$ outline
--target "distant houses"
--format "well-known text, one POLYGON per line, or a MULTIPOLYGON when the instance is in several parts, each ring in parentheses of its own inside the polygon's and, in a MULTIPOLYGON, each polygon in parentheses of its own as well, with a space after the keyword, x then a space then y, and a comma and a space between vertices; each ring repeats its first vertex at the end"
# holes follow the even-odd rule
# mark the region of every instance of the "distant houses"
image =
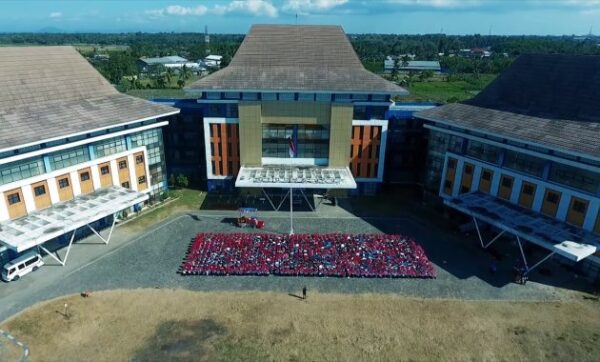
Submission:
POLYGON ((137 66, 140 73, 155 73, 157 69, 164 69, 164 68, 178 71, 185 67, 193 72, 197 72, 199 74, 207 72, 209 68, 216 69, 220 68, 221 62, 223 57, 219 55, 210 55, 198 61, 192 61, 182 57, 174 55, 175 56, 153 57, 143 57, 137 60, 137 66))
POLYGON ((143 58, 138 59, 137 64, 138 68, 141 73, 149 73, 153 72, 155 68, 163 67, 169 69, 176 69, 178 70, 184 67, 184 66, 192 70, 198 70, 202 66, 197 62, 190 61, 182 57, 178 56, 163 56, 165 57, 143 58))
POLYGON ((203 59, 203 61, 204 65, 208 68, 220 68, 223 57, 224 56, 216 55, 209 55, 203 59))
POLYGON ((384 61, 384 73, 390 73, 396 68, 400 72, 417 72, 430 71, 437 74, 441 73, 441 67, 439 61, 429 61, 407 60, 410 57, 396 57, 388 56, 384 61), (398 65, 395 63, 398 62, 398 65))

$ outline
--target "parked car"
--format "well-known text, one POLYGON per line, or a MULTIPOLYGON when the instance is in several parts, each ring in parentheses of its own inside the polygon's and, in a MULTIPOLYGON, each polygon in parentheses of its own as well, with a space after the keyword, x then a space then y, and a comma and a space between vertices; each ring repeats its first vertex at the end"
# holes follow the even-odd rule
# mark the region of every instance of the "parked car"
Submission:
POLYGON ((1 276, 3 281, 8 282, 19 279, 23 276, 31 272, 36 270, 40 267, 44 265, 41 255, 34 251, 30 251, 5 264, 2 270, 1 276))

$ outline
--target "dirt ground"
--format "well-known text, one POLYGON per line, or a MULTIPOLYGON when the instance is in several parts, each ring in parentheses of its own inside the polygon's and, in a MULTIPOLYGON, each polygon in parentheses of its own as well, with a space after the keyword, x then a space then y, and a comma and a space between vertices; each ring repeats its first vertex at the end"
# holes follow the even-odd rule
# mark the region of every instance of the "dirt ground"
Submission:
POLYGON ((254 292, 204 293, 181 290, 143 289, 111 291, 94 293, 89 297, 70 296, 38 305, 10 319, 1 326, 30 347, 32 361, 164 361, 168 360, 195 361, 273 360, 282 361, 449 360, 600 360, 600 303, 597 299, 579 296, 568 302, 509 302, 503 301, 481 302, 412 299, 388 295, 345 295, 309 293, 306 302, 294 295, 254 292))

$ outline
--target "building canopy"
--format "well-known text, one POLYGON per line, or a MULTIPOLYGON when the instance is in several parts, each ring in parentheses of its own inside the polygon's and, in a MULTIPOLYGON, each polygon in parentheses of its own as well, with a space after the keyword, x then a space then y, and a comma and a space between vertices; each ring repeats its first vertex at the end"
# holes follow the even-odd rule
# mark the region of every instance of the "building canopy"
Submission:
POLYGON ((52 205, 48 208, 34 212, 22 218, 0 223, 0 243, 17 252, 21 252, 43 244, 50 240, 73 231, 145 201, 149 198, 148 194, 138 192, 118 186, 107 187, 85 195, 80 195, 69 201, 52 205))
POLYGON ((247 188, 251 187, 258 188, 311 189, 355 189, 357 185, 348 167, 341 167, 293 166, 284 165, 280 166, 272 165, 271 166, 255 167, 241 167, 235 183, 235 187, 247 188))

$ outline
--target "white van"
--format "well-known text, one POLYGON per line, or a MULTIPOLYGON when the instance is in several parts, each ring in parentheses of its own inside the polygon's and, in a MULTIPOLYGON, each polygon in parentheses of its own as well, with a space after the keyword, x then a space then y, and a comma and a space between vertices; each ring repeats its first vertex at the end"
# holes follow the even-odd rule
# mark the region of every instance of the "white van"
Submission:
POLYGON ((40 267, 44 265, 41 255, 34 251, 30 251, 9 262, 5 264, 2 270, 2 278, 5 282, 9 282, 13 280, 17 280, 21 277, 31 272, 36 270, 40 267))

